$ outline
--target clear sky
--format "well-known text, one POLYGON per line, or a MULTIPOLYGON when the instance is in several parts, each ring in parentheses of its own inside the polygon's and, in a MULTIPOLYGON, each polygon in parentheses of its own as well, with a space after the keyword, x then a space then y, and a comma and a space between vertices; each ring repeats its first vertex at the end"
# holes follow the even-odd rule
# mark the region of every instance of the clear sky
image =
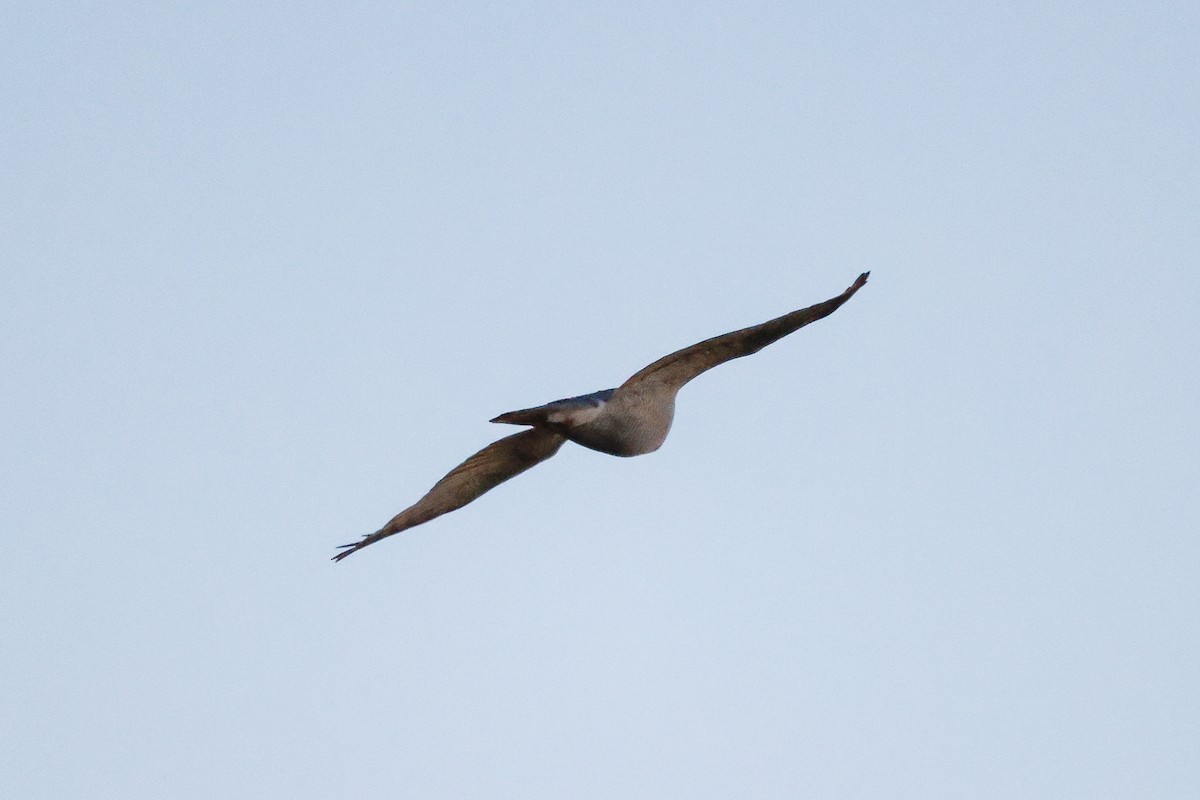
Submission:
POLYGON ((1200 796, 1200 269, 1200 12, 1195 2, 1015 3, 16 3, 0 9, 0 520, 6 545, 0 571, 0 796, 8 798, 1192 798, 1200 796), (866 269, 872 282, 835 315, 685 387, 667 445, 646 458, 616 459, 575 446, 459 511, 333 564, 334 547, 375 529, 503 429, 486 421, 500 412, 613 386, 667 351, 834 296, 866 269))

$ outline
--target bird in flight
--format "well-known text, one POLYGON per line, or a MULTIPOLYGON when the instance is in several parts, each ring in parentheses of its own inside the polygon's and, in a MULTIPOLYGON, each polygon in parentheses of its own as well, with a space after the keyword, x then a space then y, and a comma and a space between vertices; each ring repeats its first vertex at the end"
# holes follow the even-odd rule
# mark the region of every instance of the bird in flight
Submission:
POLYGON ((842 294, 823 302, 784 315, 758 325, 717 336, 665 356, 637 372, 619 387, 501 414, 491 422, 528 426, 527 430, 503 438, 478 451, 435 484, 418 502, 398 514, 379 530, 345 546, 332 558, 336 562, 375 542, 462 507, 493 488, 554 455, 567 440, 607 454, 628 457, 654 452, 664 443, 673 420, 675 398, 681 387, 702 373, 729 360, 749 355, 806 325, 832 314, 866 284, 869 273, 863 273, 842 294))

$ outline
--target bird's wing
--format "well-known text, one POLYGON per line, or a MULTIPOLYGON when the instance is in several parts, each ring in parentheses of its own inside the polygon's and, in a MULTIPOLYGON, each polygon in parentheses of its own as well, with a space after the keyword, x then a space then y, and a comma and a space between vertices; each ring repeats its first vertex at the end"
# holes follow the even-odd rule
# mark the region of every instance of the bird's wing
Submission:
POLYGON ((523 472, 554 455, 565 441, 564 437, 550 431, 534 428, 503 438, 489 445, 469 458, 436 483, 432 489, 414 505, 401 512, 377 532, 367 535, 358 542, 342 546, 343 550, 332 559, 338 561, 368 545, 393 534, 426 522, 463 506, 505 481, 523 472))
POLYGON ((729 360, 749 355, 808 324, 832 314, 866 283, 869 273, 862 273, 844 293, 831 299, 754 326, 711 338, 663 357, 638 372, 618 388, 618 393, 635 386, 652 384, 655 388, 675 391, 700 374, 729 360))

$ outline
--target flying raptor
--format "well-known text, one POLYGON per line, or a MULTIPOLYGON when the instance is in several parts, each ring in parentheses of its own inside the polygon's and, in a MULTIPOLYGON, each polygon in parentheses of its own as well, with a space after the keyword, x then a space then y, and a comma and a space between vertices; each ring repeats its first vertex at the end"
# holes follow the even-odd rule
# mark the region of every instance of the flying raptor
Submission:
POLYGON ((702 373, 729 360, 749 355, 806 325, 832 314, 865 284, 870 273, 862 273, 844 293, 823 302, 784 315, 758 325, 711 338, 661 358, 630 377, 622 386, 498 415, 492 422, 528 426, 527 430, 502 438, 474 454, 435 484, 418 502, 398 514, 379 530, 342 547, 333 560, 338 561, 368 545, 462 507, 503 482, 552 457, 567 440, 607 454, 628 457, 654 452, 664 443, 673 420, 675 398, 681 387, 702 373))

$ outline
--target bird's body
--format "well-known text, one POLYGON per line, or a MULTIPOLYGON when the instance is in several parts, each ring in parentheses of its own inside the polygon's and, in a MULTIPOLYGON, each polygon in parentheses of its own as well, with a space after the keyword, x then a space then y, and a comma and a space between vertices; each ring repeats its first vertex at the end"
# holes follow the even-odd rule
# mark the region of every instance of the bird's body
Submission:
POLYGON ((665 440, 673 418, 674 395, 648 398, 639 390, 621 392, 616 389, 608 389, 577 397, 560 400, 538 407, 511 412, 496 417, 493 422, 529 425, 550 430, 582 446, 612 455, 627 457, 645 454, 658 449, 665 440))
POLYGON ((843 294, 829 300, 749 328, 718 336, 675 352, 647 366, 618 387, 502 414, 492 422, 531 426, 526 430, 492 443, 447 474, 421 500, 392 519, 385 527, 347 546, 333 558, 337 561, 376 541, 459 508, 504 481, 553 456, 566 440, 611 455, 627 457, 654 452, 665 442, 673 420, 676 395, 681 387, 698 375, 726 361, 751 354, 810 323, 831 314, 865 284, 869 273, 863 273, 843 294))

